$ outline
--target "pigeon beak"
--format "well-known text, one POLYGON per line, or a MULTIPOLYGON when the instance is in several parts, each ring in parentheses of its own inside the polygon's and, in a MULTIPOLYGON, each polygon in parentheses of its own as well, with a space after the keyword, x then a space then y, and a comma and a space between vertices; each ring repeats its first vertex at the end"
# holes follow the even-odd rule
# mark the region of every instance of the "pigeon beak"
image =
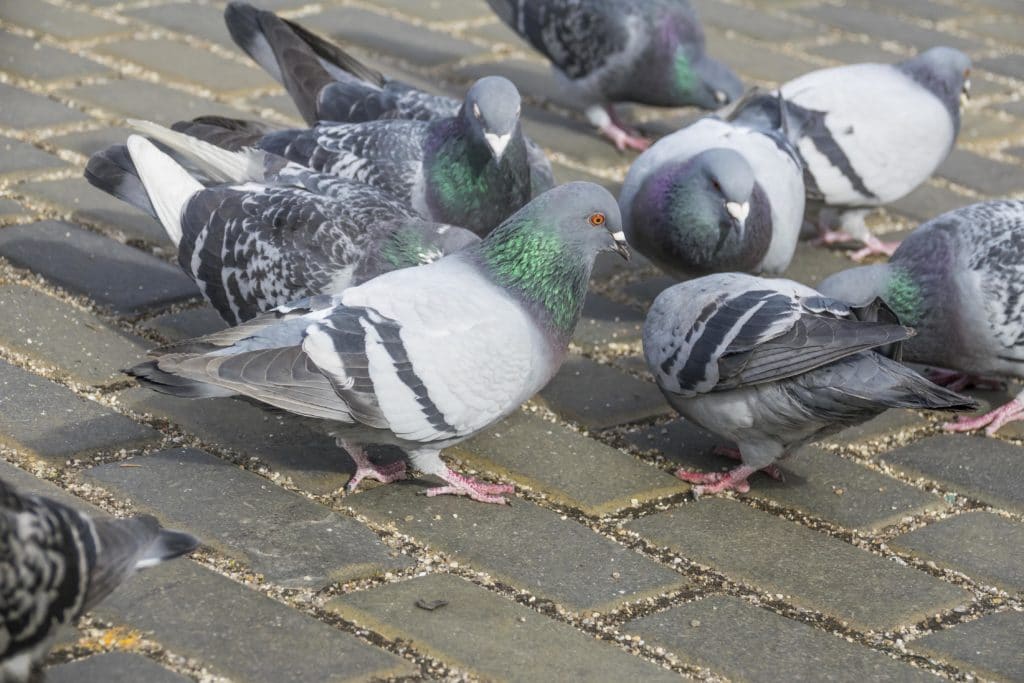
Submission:
POLYGON ((728 104, 729 100, 729 96, 724 91, 718 90, 714 90, 714 96, 716 100, 719 105, 723 105, 728 104))
POLYGON ((971 84, 969 79, 964 81, 960 95, 960 103, 961 107, 966 107, 970 99, 970 90, 971 84))
POLYGON ((749 214, 750 206, 748 201, 741 204, 737 202, 726 202, 726 211, 742 225, 749 214))
POLYGON ((484 137, 496 161, 500 161, 511 139, 512 132, 502 135, 491 133, 485 133, 484 137))
POLYGON ((619 231, 611 234, 614 241, 614 244, 611 250, 616 252, 624 259, 628 261, 630 258, 630 252, 623 231, 619 231))

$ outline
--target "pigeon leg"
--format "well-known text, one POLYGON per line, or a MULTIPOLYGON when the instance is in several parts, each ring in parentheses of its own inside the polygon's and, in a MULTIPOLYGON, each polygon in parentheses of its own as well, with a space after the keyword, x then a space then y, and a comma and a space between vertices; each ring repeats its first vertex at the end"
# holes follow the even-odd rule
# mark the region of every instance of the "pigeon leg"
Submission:
MULTIPOLYGON (((741 453, 738 448, 723 446, 719 445, 714 448, 713 453, 716 455, 729 458, 738 461, 742 461, 741 453)), ((774 480, 781 482, 785 482, 785 477, 781 469, 773 464, 762 467, 760 471, 774 480)))
POLYGON ((885 242, 870 234, 865 241, 865 246, 862 248, 853 252, 849 257, 854 261, 859 262, 872 255, 882 255, 887 257, 891 257, 900 244, 900 242, 885 242))
POLYGON ((1019 396, 991 412, 974 418, 961 417, 955 422, 944 423, 943 428, 947 431, 962 432, 971 431, 985 427, 986 434, 993 436, 1001 427, 1010 422, 1024 420, 1024 400, 1019 396))
POLYGON ((929 368, 926 373, 926 377, 935 384, 949 388, 954 391, 959 392, 969 387, 992 390, 1003 389, 1004 383, 1001 379, 976 376, 957 371, 937 368, 929 368))
POLYGON ((745 465, 741 465, 726 473, 718 472, 700 473, 688 472, 680 469, 674 474, 679 478, 692 484, 698 484, 691 490, 696 499, 705 494, 712 494, 727 490, 734 490, 740 493, 748 493, 750 488, 747 478, 757 470, 755 468, 745 465))
POLYGON ((650 140, 640 136, 635 131, 631 132, 617 123, 616 118, 610 105, 595 104, 587 108, 586 115, 588 119, 598 129, 601 134, 610 139, 619 151, 623 151, 628 148, 640 151, 646 150, 651 144, 650 140))
POLYGON ((385 466, 374 465, 362 447, 347 441, 339 441, 339 445, 343 447, 356 464, 356 471, 346 486, 347 492, 353 492, 363 479, 370 479, 385 483, 389 483, 406 478, 406 464, 404 459, 385 466))
POLYGON ((446 467, 444 471, 437 473, 449 484, 445 486, 434 487, 427 490, 426 495, 431 497, 439 495, 465 495, 477 501, 498 504, 506 504, 507 500, 500 494, 514 494, 514 486, 502 484, 492 484, 479 481, 472 477, 458 473, 446 467))

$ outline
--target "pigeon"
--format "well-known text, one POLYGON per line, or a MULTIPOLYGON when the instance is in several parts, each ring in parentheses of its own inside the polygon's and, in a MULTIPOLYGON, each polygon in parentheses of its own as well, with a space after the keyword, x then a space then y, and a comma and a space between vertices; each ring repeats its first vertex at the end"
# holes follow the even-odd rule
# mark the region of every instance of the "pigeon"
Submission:
POLYGON ((871 349, 898 344, 913 336, 913 329, 885 321, 875 305, 862 312, 798 283, 782 279, 764 279, 736 272, 706 276, 669 287, 656 298, 644 322, 643 345, 647 365, 669 403, 687 419, 737 444, 741 465, 726 473, 695 473, 679 470, 675 475, 695 485, 694 496, 726 490, 749 491, 746 479, 759 469, 769 467, 802 445, 881 414, 886 408, 959 409, 975 407, 975 401, 933 384, 901 364, 871 349))
POLYGON ((388 271, 429 262, 479 240, 475 234, 465 229, 421 220, 408 206, 375 187, 323 175, 261 151, 230 152, 144 121, 133 123, 188 154, 221 183, 205 186, 176 161, 140 135, 130 137, 126 146, 118 144, 94 155, 87 166, 85 177, 94 185, 157 217, 178 249, 178 263, 228 324, 235 325, 282 304, 327 291, 338 292, 388 271))
POLYGON ((573 97, 580 102, 589 121, 619 149, 646 149, 650 143, 619 120, 612 105, 617 102, 634 102, 651 105, 673 107, 690 105, 708 109, 718 108, 738 98, 743 92, 742 82, 729 68, 705 54, 705 33, 689 0, 487 0, 503 22, 547 57, 573 97))
MULTIPOLYGON (((337 45, 296 23, 243 2, 228 2, 225 11, 225 22, 234 41, 274 78, 285 86, 307 124, 314 125, 321 121, 357 123, 382 119, 401 119, 432 121, 456 116, 463 102, 458 99, 426 92, 399 80, 391 79, 362 63, 337 45)), ((524 135, 530 167, 532 195, 537 196, 555 185, 550 163, 541 147, 524 135)))
POLYGON ((3 597, 0 603, 0 680, 9 683, 23 683, 29 680, 33 668, 42 663, 61 625, 68 624, 93 607, 137 571, 190 552, 198 546, 198 540, 188 534, 162 529, 156 519, 150 516, 139 516, 125 519, 95 518, 48 498, 19 492, 12 486, 0 479, 0 593, 3 597))
POLYGON ((619 197, 627 239, 634 248, 672 276, 685 278, 729 270, 776 275, 788 268, 798 242, 804 209, 805 195, 800 161, 784 129, 761 129, 745 125, 743 121, 707 117, 664 138, 639 156, 629 169, 619 197))
MULTIPOLYGON (((1024 378, 1024 201, 1004 201, 981 202, 945 213, 915 229, 902 243, 888 263, 853 268, 834 274, 821 283, 820 290, 827 295, 855 303, 879 297, 889 305, 902 322, 916 328, 919 334, 904 345, 904 360, 959 372, 936 371, 933 378, 959 390, 985 376, 1024 378)), ((985 427, 990 436, 1008 422, 1024 420, 1024 393, 983 416, 945 424, 948 431, 969 431, 985 427)))
MULTIPOLYGON (((896 201, 922 184, 946 158, 954 146, 960 127, 961 108, 969 96, 971 60, 962 52, 948 47, 936 47, 896 64, 865 63, 818 70, 784 84, 780 89, 790 115, 802 132, 797 145, 806 169, 805 178, 809 203, 809 217, 816 218, 823 243, 835 243, 855 239, 866 246, 852 256, 858 260, 872 254, 891 255, 898 243, 884 243, 869 232, 864 219, 872 208, 896 201), (828 230, 834 225, 837 212, 840 230, 828 230)), ((765 123, 777 119, 778 106, 772 96, 764 96, 749 105, 749 115, 759 108, 765 123)))
POLYGON ((239 395, 308 417, 335 422, 335 439, 355 459, 357 470, 348 487, 351 492, 365 476, 387 483, 405 476, 404 460, 395 468, 378 468, 369 461, 363 446, 375 443, 398 445, 420 471, 441 477, 447 485, 429 489, 427 495, 455 494, 490 503, 503 503, 512 486, 484 483, 450 470, 439 457, 441 449, 460 442, 508 415, 552 379, 562 363, 581 311, 593 262, 599 251, 614 251, 628 259, 617 203, 605 189, 590 183, 575 182, 556 187, 532 201, 479 242, 427 265, 389 272, 339 294, 324 294, 288 304, 226 331, 158 349, 153 359, 129 370, 142 383, 164 393, 193 398, 239 395))
POLYGON ((520 124, 520 96, 514 85, 503 77, 486 77, 477 81, 470 89, 457 115, 428 122, 384 119, 359 123, 319 123, 308 129, 291 129, 246 135, 247 123, 227 121, 229 128, 213 124, 216 118, 174 125, 174 129, 215 143, 230 138, 236 148, 251 146, 279 155, 316 171, 373 185, 390 193, 417 211, 422 218, 469 228, 482 236, 530 200, 532 192, 527 151, 520 124))

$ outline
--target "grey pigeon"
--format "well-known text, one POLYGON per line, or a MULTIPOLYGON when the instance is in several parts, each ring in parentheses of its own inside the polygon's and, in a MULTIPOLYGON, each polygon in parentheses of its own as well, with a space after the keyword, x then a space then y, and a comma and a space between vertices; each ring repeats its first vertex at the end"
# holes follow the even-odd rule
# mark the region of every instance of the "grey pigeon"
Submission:
MULTIPOLYGON (((225 10, 225 22, 234 41, 273 77, 285 86, 307 124, 312 125, 322 121, 331 122, 357 123, 382 119, 401 119, 432 121, 456 116, 463 101, 451 97, 429 93, 401 81, 389 78, 362 63, 337 45, 298 24, 243 2, 229 2, 225 10)), ((524 136, 530 167, 532 191, 534 196, 554 186, 553 172, 544 151, 533 141, 524 136)))
MULTIPOLYGON (((780 88, 789 113, 802 133, 797 145, 805 166, 810 218, 817 223, 826 244, 854 239, 865 244, 865 248, 853 255, 858 260, 870 254, 892 254, 896 243, 884 243, 869 232, 864 219, 872 208, 898 200, 922 184, 946 158, 954 146, 961 125, 961 107, 969 92, 970 59, 961 52, 947 47, 936 47, 897 64, 865 63, 818 70, 788 82, 780 88), (832 230, 837 212, 840 230, 832 230)), ((762 109, 767 121, 777 117, 777 103, 767 95, 749 106, 762 109)))
POLYGON ((416 210, 422 218, 467 227, 483 235, 529 201, 532 193, 528 155, 520 124, 520 96, 514 85, 503 77, 488 77, 478 80, 469 90, 457 115, 428 122, 408 120, 378 120, 361 123, 321 123, 309 128, 227 136, 233 126, 247 131, 247 123, 207 118, 199 122, 174 125, 174 129, 219 144, 230 138, 235 149, 250 146, 277 154, 319 172, 366 183, 383 189, 416 210), (212 122, 228 123, 228 130, 212 122))
POLYGON ((68 624, 96 605, 135 572, 192 551, 199 541, 187 534, 162 529, 154 517, 140 516, 126 519, 94 518, 45 497, 20 493, 0 479, 0 584, 0 679, 6 683, 23 683, 29 680, 32 669, 43 661, 61 625, 68 624))
POLYGON ((427 493, 467 495, 482 502, 503 503, 512 487, 482 483, 448 469, 438 454, 443 448, 461 442, 509 414, 543 387, 559 369, 580 316, 594 259, 599 251, 615 251, 628 258, 615 199, 602 187, 588 183, 570 183, 548 191, 509 218, 480 242, 430 264, 387 273, 338 295, 324 295, 293 303, 229 330, 157 350, 155 359, 131 369, 131 373, 159 392, 191 397, 242 395, 297 414, 334 421, 336 438, 358 465, 350 490, 366 476, 385 482, 404 477, 404 468, 383 470, 370 463, 363 450, 364 444, 379 443, 398 445, 420 471, 441 477, 448 483, 427 493))
POLYGON ((743 90, 742 84, 730 68, 706 55, 704 31, 689 0, 487 0, 490 6, 506 24, 548 58, 592 124, 621 150, 627 147, 644 150, 650 143, 619 120, 612 105, 617 102, 629 102, 672 107, 691 105, 709 109, 720 107, 739 97, 743 90))
POLYGON ((149 123, 145 128, 167 142, 187 141, 207 172, 226 182, 204 186, 185 168, 142 137, 132 136, 126 146, 115 146, 94 155, 86 169, 86 178, 94 185, 143 209, 160 220, 178 250, 178 262, 225 321, 234 325, 287 302, 329 291, 335 294, 390 270, 427 263, 479 240, 470 230, 424 221, 405 204, 374 187, 321 174, 260 151, 229 152, 149 123))
POLYGON ((727 271, 779 274, 789 266, 798 241, 803 218, 805 195, 800 162, 784 131, 754 128, 740 122, 708 117, 663 138, 636 159, 628 173, 619 196, 628 243, 669 274, 682 278, 727 271))
POLYGON ((913 330, 893 323, 857 319, 858 311, 794 281, 765 279, 737 273, 710 275, 670 287, 657 297, 644 323, 643 342, 647 364, 668 402, 686 418, 737 444, 742 465, 726 473, 676 472, 678 477, 695 484, 694 495, 731 489, 750 490, 746 480, 754 471, 771 466, 801 445, 874 417, 890 407, 929 409, 958 409, 975 407, 974 401, 931 383, 908 368, 871 349, 899 343, 913 335, 913 330))
MULTIPOLYGON (((886 302, 903 323, 913 326, 919 333, 904 345, 904 360, 959 372, 936 371, 934 377, 959 390, 985 376, 1024 378, 1024 201, 992 201, 952 210, 920 226, 899 246, 888 263, 850 269, 827 278, 819 287, 824 294, 856 303, 879 297, 886 302)), ((1024 395, 1018 395, 1012 401, 982 416, 944 425, 950 431, 965 431, 983 428, 991 435, 1008 422, 1024 419, 1024 395)))

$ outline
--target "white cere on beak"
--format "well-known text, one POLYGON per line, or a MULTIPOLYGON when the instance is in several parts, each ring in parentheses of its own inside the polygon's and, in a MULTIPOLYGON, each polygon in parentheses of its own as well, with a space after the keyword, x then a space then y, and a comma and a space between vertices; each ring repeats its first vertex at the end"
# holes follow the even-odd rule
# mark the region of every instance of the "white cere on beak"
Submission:
POLYGON ((714 94, 716 101, 720 104, 726 104, 728 101, 728 95, 724 92, 720 90, 716 90, 714 94))
POLYGON ((613 239, 617 242, 625 242, 626 240, 625 236, 623 231, 619 231, 612 234, 613 239))
POLYGON ((502 135, 491 133, 485 133, 484 136, 487 143, 491 149, 495 158, 496 159, 500 160, 511 138, 512 132, 502 135))
POLYGON ((475 101, 473 104, 472 111, 474 116, 478 119, 481 117, 481 111, 478 104, 475 101))
POLYGON ((735 202, 727 202, 726 205, 727 212, 734 218, 743 223, 749 214, 750 207, 749 202, 745 202, 742 204, 735 202))
POLYGON ((960 95, 959 99, 961 107, 966 107, 970 99, 970 81, 969 79, 964 82, 960 95))

